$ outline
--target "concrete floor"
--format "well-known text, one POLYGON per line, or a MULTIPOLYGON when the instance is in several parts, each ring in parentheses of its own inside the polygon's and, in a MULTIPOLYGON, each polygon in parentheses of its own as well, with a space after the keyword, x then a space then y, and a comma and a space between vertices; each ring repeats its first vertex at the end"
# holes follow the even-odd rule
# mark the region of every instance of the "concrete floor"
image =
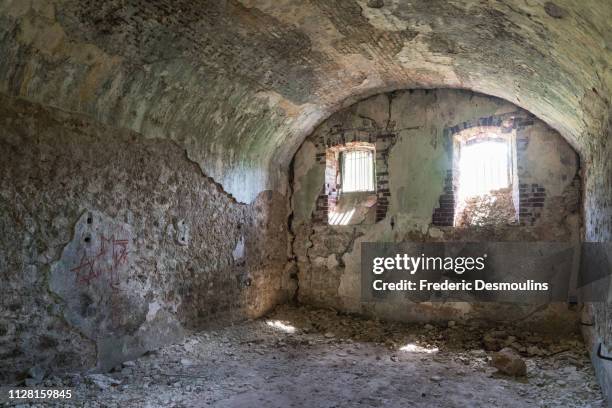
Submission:
MULTIPOLYGON (((336 315, 333 311, 282 307, 266 318, 234 325, 223 329, 209 330, 191 334, 183 344, 170 346, 127 363, 105 376, 67 374, 45 380, 50 385, 63 384, 73 386, 79 401, 74 406, 105 407, 349 407, 605 407, 585 351, 578 337, 538 339, 537 350, 550 356, 526 357, 528 376, 523 379, 513 379, 495 373, 496 369, 489 365, 490 353, 482 349, 482 337, 489 329, 458 324, 453 327, 440 327, 391 324, 336 315)), ((515 333, 512 328, 501 327, 515 344, 529 345, 522 338, 537 339, 533 333, 515 333)))

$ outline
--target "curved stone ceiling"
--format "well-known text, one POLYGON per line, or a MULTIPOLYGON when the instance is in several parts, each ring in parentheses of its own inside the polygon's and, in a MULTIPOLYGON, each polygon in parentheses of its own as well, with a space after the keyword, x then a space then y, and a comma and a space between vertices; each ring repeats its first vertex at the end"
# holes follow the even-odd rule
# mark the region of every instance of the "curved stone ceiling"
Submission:
POLYGON ((468 89, 504 98, 536 114, 570 140, 588 163, 591 153, 605 138, 610 114, 612 14, 609 0, 383 0, 351 0, 1 0, 0 11, 0 92, 92 116, 105 123, 136 130, 148 138, 169 138, 185 148, 189 157, 240 201, 249 202, 263 189, 284 189, 287 166, 300 142, 314 127, 334 111, 367 96, 392 89, 449 87, 468 89))

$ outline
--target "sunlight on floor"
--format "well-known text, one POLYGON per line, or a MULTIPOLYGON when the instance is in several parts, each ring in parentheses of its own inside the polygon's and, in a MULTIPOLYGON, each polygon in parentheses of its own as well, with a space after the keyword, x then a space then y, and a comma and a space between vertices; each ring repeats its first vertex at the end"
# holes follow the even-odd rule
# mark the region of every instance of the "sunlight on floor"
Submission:
POLYGON ((295 333, 296 329, 294 326, 286 324, 278 320, 269 320, 265 323, 269 326, 278 330, 282 331, 286 333, 295 333))
POLYGON ((344 212, 332 213, 330 214, 329 223, 331 225, 348 225, 355 211, 355 209, 351 209, 351 210, 344 212))
POLYGON ((400 351, 419 353, 424 353, 429 354, 438 352, 438 348, 435 347, 429 348, 422 347, 417 345, 413 343, 410 343, 400 348, 400 351))

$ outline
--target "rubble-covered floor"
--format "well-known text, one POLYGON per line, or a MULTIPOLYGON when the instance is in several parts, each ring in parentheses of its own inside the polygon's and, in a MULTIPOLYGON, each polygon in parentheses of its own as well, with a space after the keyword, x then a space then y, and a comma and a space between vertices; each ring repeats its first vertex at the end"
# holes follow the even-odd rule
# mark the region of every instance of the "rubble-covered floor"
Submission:
POLYGON ((190 335, 183 344, 170 346, 127 363, 107 375, 85 375, 69 374, 45 379, 45 384, 73 386, 80 401, 76 406, 103 407, 335 407, 606 407, 579 336, 566 338, 545 338, 533 333, 519 332, 508 327, 484 328, 451 322, 447 327, 391 324, 339 315, 332 311, 283 306, 266 318, 190 335), (527 364, 527 378, 518 379, 502 376, 490 365, 491 353, 483 348, 510 346, 521 350, 527 364))

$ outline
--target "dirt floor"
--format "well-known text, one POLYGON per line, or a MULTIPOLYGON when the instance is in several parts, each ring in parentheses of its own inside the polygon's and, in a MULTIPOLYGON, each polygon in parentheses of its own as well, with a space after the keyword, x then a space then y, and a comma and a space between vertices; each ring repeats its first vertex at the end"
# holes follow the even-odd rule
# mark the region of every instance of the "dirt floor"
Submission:
POLYGON ((267 317, 221 329, 204 331, 190 335, 183 344, 170 346, 123 365, 107 375, 66 374, 45 379, 44 386, 72 386, 79 401, 74 406, 99 407, 348 407, 606 407, 579 336, 566 338, 547 338, 533 333, 517 332, 508 327, 487 328, 451 322, 445 326, 392 324, 340 315, 332 311, 283 306, 267 317), (490 364, 494 350, 506 345, 520 352, 527 366, 527 376, 522 379, 502 375, 490 364))

